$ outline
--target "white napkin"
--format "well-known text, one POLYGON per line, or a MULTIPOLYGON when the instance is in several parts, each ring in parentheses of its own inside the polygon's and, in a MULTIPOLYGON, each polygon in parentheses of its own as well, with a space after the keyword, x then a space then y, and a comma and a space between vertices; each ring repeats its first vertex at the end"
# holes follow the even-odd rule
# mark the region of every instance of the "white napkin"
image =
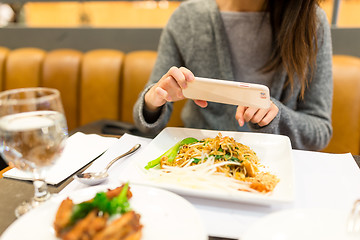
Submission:
MULTIPOLYGON (((53 166, 48 169, 45 180, 48 184, 54 185, 59 183, 84 166, 97 157, 114 144, 117 140, 117 138, 107 137, 103 137, 99 135, 93 134, 86 134, 78 132, 68 138, 66 144, 64 151, 60 157, 53 166)), ((4 177, 17 179, 24 180, 32 180, 32 174, 14 168, 2 174, 4 177)))
MULTIPOLYGON (((141 153, 152 139, 142 137, 134 136, 126 133, 112 145, 110 149, 93 162, 89 168, 87 168, 85 172, 94 172, 103 170, 110 161, 116 157, 130 150, 133 146, 137 144, 141 144, 141 147, 137 151, 130 155, 120 160, 112 165, 108 172, 110 177, 104 182, 100 185, 116 185, 120 183, 119 178, 119 173, 122 169, 127 168, 128 164, 133 160, 142 155, 141 153)), ((61 194, 85 188, 90 187, 76 180, 74 180, 60 192, 61 194)))

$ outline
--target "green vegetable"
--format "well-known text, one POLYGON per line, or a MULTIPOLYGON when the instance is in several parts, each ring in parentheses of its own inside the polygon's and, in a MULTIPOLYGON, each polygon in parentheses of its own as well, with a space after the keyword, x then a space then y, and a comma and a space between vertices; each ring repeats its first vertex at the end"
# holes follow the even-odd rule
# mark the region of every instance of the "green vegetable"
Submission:
POLYGON ((106 212, 110 214, 111 214, 112 210, 110 206, 110 202, 108 198, 107 197, 105 192, 99 192, 101 193, 97 193, 92 202, 94 208, 96 207, 99 211, 106 212))
POLYGON ((192 163, 195 163, 196 164, 200 162, 202 160, 198 158, 193 158, 192 163))
POLYGON ((215 157, 215 160, 221 159, 225 157, 222 155, 209 155, 215 157))
POLYGON ((72 225, 78 220, 83 218, 93 209, 93 205, 92 202, 82 202, 84 203, 76 204, 73 208, 73 210, 72 215, 70 219, 70 225, 72 225))
POLYGON ((128 186, 128 184, 125 184, 123 188, 119 195, 115 197, 111 200, 110 205, 111 213, 113 214, 120 213, 122 214, 128 212, 130 209, 130 205, 127 198, 128 186))
POLYGON ((148 163, 145 167, 147 170, 156 166, 160 164, 161 160, 162 157, 167 156, 168 160, 168 162, 173 162, 181 146, 193 143, 198 142, 198 140, 194 138, 190 137, 188 138, 186 138, 181 141, 177 143, 163 154, 157 158, 149 162, 148 163))
POLYGON ((242 163, 243 161, 235 157, 232 157, 228 159, 228 161, 232 161, 242 163))
POLYGON ((122 214, 128 212, 130 209, 130 205, 128 201, 127 194, 129 186, 127 182, 117 197, 110 199, 107 197, 105 192, 101 192, 97 193, 95 197, 91 201, 83 202, 79 204, 74 205, 72 214, 70 222, 70 225, 72 225, 79 220, 83 218, 90 212, 95 208, 104 213, 108 213, 110 216, 116 214, 120 213, 122 214))
POLYGON ((243 161, 233 156, 231 158, 231 155, 227 153, 224 155, 209 155, 215 157, 215 160, 223 159, 227 161, 232 161, 242 163, 243 161))

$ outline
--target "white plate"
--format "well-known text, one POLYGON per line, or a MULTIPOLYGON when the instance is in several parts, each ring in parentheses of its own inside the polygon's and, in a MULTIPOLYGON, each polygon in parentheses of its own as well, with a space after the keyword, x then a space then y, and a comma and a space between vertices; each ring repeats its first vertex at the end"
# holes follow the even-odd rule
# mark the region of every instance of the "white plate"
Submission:
MULTIPOLYGON (((177 195, 165 190, 142 186, 131 185, 131 189, 133 196, 130 202, 132 208, 141 215, 140 221, 143 226, 142 234, 143 234, 142 240, 151 240, 158 239, 162 240, 175 239, 179 240, 190 239, 195 240, 202 239, 204 240, 208 238, 204 227, 196 210, 188 201, 177 195)), ((93 198, 97 192, 105 190, 114 186, 99 186, 88 188, 71 193, 65 196, 57 196, 40 206, 31 211, 13 223, 2 235, 1 240, 31 239, 44 240, 54 240, 56 239, 52 225, 57 209, 62 200, 68 196, 75 202, 80 202, 93 198)))
POLYGON ((143 150, 142 155, 133 160, 123 172, 119 173, 122 182, 129 179, 134 183, 149 185, 164 188, 180 194, 199 197, 250 203, 265 205, 279 204, 292 202, 294 198, 294 175, 292 151, 291 144, 289 138, 285 136, 269 134, 251 133, 205 130, 169 127, 165 129, 149 143, 146 149, 143 150), (270 172, 277 175, 280 181, 273 192, 267 195, 261 194, 238 191, 227 191, 220 189, 201 189, 195 185, 192 189, 181 185, 181 181, 177 184, 169 184, 163 183, 149 179, 148 172, 144 168, 149 161, 155 159, 166 151, 179 141, 187 137, 193 137, 199 139, 203 139, 207 137, 215 137, 220 131, 223 136, 228 136, 232 137, 237 141, 250 147, 254 150, 260 159, 270 172))
POLYGON ((350 212, 332 209, 293 209, 273 213, 261 219, 252 225, 240 239, 243 240, 261 240, 265 239, 274 240, 319 240, 323 239, 330 240, 340 240, 360 239, 360 234, 356 235, 348 234, 346 230, 347 217, 350 212))

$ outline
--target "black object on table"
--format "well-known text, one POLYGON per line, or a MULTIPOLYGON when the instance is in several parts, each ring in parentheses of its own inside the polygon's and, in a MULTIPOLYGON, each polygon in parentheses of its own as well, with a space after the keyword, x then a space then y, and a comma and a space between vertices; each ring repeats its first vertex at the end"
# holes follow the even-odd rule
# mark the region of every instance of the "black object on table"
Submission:
POLYGON ((4 160, 0 154, 0 170, 1 170, 7 167, 8 166, 6 162, 4 160))

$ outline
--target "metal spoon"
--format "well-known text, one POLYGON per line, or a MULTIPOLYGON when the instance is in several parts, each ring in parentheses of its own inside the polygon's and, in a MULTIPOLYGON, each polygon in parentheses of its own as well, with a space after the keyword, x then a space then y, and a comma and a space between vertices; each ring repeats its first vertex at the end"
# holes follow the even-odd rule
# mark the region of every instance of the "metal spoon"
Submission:
POLYGON ((127 152, 117 157, 110 162, 108 164, 105 168, 105 169, 99 172, 93 172, 81 173, 77 173, 75 176, 76 179, 85 184, 90 185, 95 185, 100 183, 106 180, 108 176, 107 170, 117 161, 122 158, 134 152, 138 149, 139 149, 141 145, 139 144, 137 144, 127 152))

